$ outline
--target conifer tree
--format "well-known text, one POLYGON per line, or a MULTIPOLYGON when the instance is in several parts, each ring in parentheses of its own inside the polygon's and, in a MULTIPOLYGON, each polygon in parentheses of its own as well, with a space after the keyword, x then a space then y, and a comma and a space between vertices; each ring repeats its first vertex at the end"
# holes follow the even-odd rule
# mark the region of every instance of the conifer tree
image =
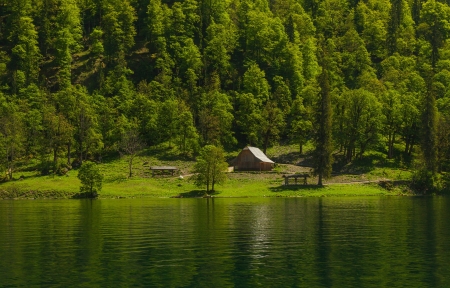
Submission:
POLYGON ((324 65, 325 60, 322 54, 322 72, 319 77, 319 83, 321 90, 319 95, 316 119, 317 130, 315 137, 315 143, 314 160, 315 164, 314 169, 314 174, 318 176, 318 185, 323 186, 323 179, 330 177, 332 168, 332 114, 330 88, 328 72, 326 65, 324 65))
POLYGON ((425 166, 426 170, 434 174, 437 170, 437 116, 436 101, 434 93, 431 89, 425 96, 424 103, 424 109, 422 117, 423 124, 422 137, 422 148, 425 166))
POLYGON ((403 11, 403 0, 391 0, 391 4, 390 17, 388 25, 387 46, 389 55, 392 55, 397 49, 397 45, 398 31, 402 21, 403 11))

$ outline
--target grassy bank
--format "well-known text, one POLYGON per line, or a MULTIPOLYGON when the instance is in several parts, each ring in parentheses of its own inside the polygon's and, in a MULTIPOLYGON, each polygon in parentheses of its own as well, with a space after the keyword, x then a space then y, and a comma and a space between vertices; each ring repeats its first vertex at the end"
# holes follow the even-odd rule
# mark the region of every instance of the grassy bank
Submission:
MULTIPOLYGON (((218 186, 215 192, 210 195, 214 197, 311 197, 334 196, 361 196, 396 195, 406 193, 399 188, 391 190, 384 189, 377 183, 358 183, 344 184, 334 183, 319 187, 315 185, 292 185, 286 186, 282 185, 283 181, 280 174, 268 174, 250 175, 243 173, 229 173, 229 179, 224 185, 218 186)), ((134 178, 104 183, 99 198, 131 198, 154 197, 162 198, 177 197, 200 197, 204 195, 205 191, 195 187, 188 176, 181 180, 176 177, 160 177, 151 178, 134 178)), ((0 186, 0 199, 17 198, 34 199, 41 198, 80 198, 84 196, 79 194, 79 181, 73 173, 67 177, 32 177, 19 181, 9 182, 0 186)))
MULTIPOLYGON (((403 186, 392 185, 393 181, 409 179, 410 175, 409 171, 383 159, 379 154, 368 155, 363 163, 359 163, 335 168, 332 178, 325 181, 325 187, 316 187, 317 179, 313 178, 308 180, 310 185, 295 185, 283 186, 284 180, 282 176, 311 170, 308 158, 296 153, 296 146, 280 146, 271 148, 267 154, 278 163, 273 172, 234 172, 228 173, 228 181, 223 185, 217 186, 216 191, 210 195, 216 197, 303 197, 399 195, 409 194, 408 190, 403 186), (379 180, 385 185, 379 185, 379 180)), ((179 157, 173 149, 163 148, 152 148, 142 152, 134 161, 132 178, 127 177, 127 157, 107 159, 98 165, 104 177, 103 188, 98 198, 131 198, 154 197, 164 198, 175 197, 201 197, 205 192, 189 181, 194 160, 179 157), (153 177, 149 167, 155 165, 171 165, 179 168, 179 174, 174 176, 160 175, 153 177), (179 179, 179 175, 183 175, 183 179, 179 179)), ((84 196, 79 193, 80 182, 77 177, 78 170, 72 170, 63 176, 41 176, 38 170, 31 163, 15 173, 16 180, 0 183, 0 199, 74 198, 80 198, 84 196)), ((228 154, 229 159, 234 157, 238 152, 228 154)))

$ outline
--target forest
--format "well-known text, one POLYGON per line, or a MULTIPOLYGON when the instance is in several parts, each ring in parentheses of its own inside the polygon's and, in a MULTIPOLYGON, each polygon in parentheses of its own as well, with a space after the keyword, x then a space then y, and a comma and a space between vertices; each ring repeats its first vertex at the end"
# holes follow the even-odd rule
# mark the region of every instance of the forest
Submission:
POLYGON ((251 145, 266 149, 278 141, 299 144, 300 153, 307 142, 314 144, 315 172, 321 177, 330 175, 332 155, 338 153, 348 162, 364 157, 364 153, 372 149, 383 151, 388 158, 413 159, 419 170, 430 176, 450 170, 450 2, 430 0, 166 0, 0 0, 0 163, 6 179, 12 179, 19 162, 28 159, 35 159, 44 175, 89 159, 99 161, 106 155, 164 143, 179 150, 181 155, 195 156, 201 147, 211 144, 229 149, 251 145))

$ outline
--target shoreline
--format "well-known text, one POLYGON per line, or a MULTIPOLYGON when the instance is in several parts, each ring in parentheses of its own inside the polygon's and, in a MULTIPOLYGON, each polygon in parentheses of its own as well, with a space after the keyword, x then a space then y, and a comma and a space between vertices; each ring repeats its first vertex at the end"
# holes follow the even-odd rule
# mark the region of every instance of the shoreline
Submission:
MULTIPOLYGON (((132 199, 155 198, 234 198, 291 198, 314 197, 344 197, 367 196, 424 196, 421 194, 417 194, 407 190, 404 186, 391 184, 397 182, 405 185, 405 180, 389 181, 382 179, 378 180, 364 181, 356 181, 344 183, 327 183, 322 187, 314 185, 306 185, 270 186, 262 187, 259 185, 255 187, 250 184, 244 184, 239 187, 235 187, 234 183, 228 184, 228 187, 219 187, 216 191, 206 195, 204 190, 192 189, 181 190, 180 192, 169 189, 163 193, 156 191, 135 191, 134 193, 124 190, 122 192, 112 191, 107 188, 101 191, 96 199, 132 199), (383 183, 392 183, 389 185, 380 185, 383 183)), ((64 190, 35 189, 27 185, 22 185, 13 183, 8 187, 0 188, 0 200, 60 200, 65 199, 69 200, 86 199, 90 199, 79 192, 64 190)), ((165 187, 157 187, 163 190, 165 187)))

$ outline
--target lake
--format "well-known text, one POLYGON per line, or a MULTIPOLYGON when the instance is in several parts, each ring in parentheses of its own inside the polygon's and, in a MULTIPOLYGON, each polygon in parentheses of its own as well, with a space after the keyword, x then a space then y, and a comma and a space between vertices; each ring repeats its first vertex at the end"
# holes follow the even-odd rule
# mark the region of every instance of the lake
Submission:
POLYGON ((0 287, 141 287, 373 287, 450 287, 450 197, 375 197, 343 198, 290 198, 174 199, 66 200, 46 200, 0 201, 0 287))

